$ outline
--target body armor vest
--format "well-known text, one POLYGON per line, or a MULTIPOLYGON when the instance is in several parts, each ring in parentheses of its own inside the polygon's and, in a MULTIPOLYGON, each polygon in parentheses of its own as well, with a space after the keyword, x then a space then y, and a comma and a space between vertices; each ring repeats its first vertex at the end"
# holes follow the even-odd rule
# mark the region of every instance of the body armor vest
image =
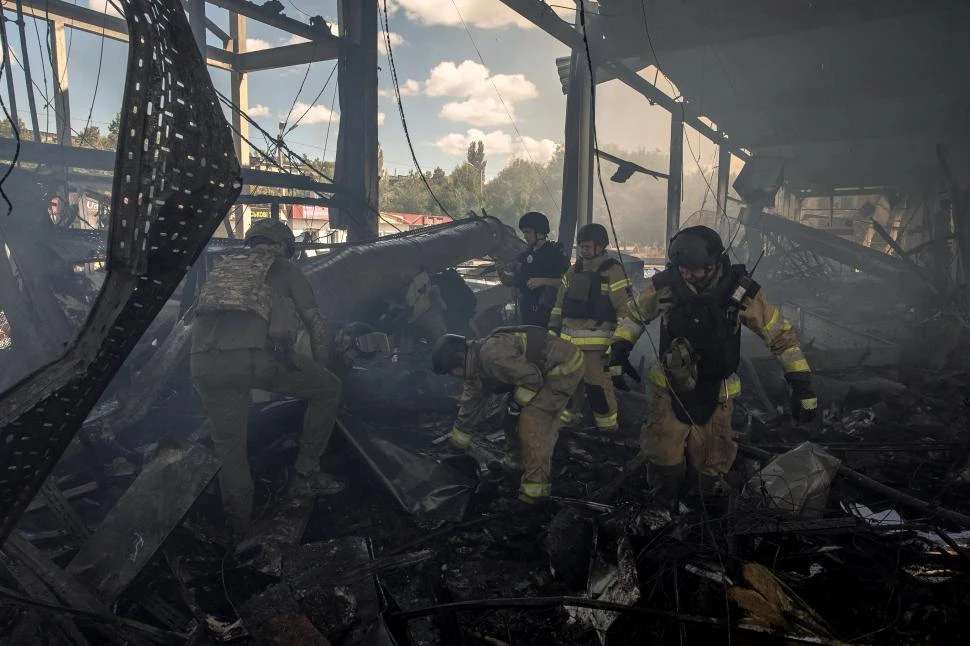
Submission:
POLYGON ((620 264, 616 259, 607 259, 596 271, 584 271, 582 259, 576 260, 576 271, 569 277, 569 281, 564 298, 562 309, 563 316, 569 318, 613 323, 617 323, 616 312, 610 299, 609 280, 606 273, 609 269, 620 264))
POLYGON ((661 330, 660 353, 666 353, 675 338, 685 338, 699 356, 698 379, 704 381, 725 379, 735 372, 740 361, 740 322, 741 300, 745 296, 754 296, 761 287, 749 278, 743 265, 730 265, 725 261, 722 274, 714 287, 699 294, 695 293, 676 270, 668 270, 654 276, 655 287, 670 286, 673 291, 673 301, 661 330))
POLYGON ((754 297, 761 287, 749 277, 743 264, 731 266, 725 258, 722 267, 722 274, 714 286, 700 294, 694 293, 676 269, 669 269, 653 277, 655 288, 672 287, 673 293, 671 305, 661 329, 660 352, 662 356, 666 355, 676 339, 686 339, 697 358, 696 386, 691 392, 679 393, 674 408, 677 417, 686 423, 705 423, 713 413, 719 397, 721 381, 735 373, 740 361, 740 324, 741 302, 745 296, 754 297))
POLYGON ((273 306, 273 295, 265 280, 271 267, 278 257, 275 253, 246 251, 227 255, 214 266, 200 292, 197 309, 198 314, 204 314, 227 311, 250 312, 269 322, 273 306))

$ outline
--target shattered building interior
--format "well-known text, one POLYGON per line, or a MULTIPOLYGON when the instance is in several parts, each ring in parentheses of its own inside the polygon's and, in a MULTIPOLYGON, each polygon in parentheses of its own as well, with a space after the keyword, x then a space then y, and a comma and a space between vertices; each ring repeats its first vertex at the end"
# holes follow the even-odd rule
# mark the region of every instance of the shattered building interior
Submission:
MULTIPOLYGON (((473 291, 474 303, 446 320, 449 331, 482 336, 513 322, 512 291, 496 279, 496 267, 513 261, 526 247, 511 228, 486 215, 377 238, 377 42, 388 16, 381 0, 340 0, 339 36, 318 16, 302 21, 248 0, 115 0, 124 19, 59 0, 3 1, 3 42, 28 19, 52 23, 53 60, 62 55, 64 29, 79 29, 130 43, 116 153, 71 146, 66 78, 55 96, 57 140, 0 137, 3 171, 0 228, 0 512, 0 642, 14 644, 192 644, 445 645, 710 643, 967 644, 970 560, 970 121, 970 4, 962 0, 603 0, 581 4, 571 25, 542 0, 499 0, 573 52, 558 63, 567 103, 560 239, 570 249, 579 226, 589 223, 600 172, 636 165, 596 151, 595 86, 616 78, 672 115, 666 239, 679 231, 685 124, 718 144, 717 210, 709 224, 723 236, 733 262, 745 263, 800 337, 819 404, 814 422, 797 423, 782 372, 761 339, 745 330, 732 428, 739 455, 714 491, 691 488, 672 515, 653 504, 639 434, 652 403, 647 379, 619 392, 619 432, 605 433, 586 422, 561 429, 553 460, 554 493, 546 505, 517 503, 518 474, 508 469, 504 395, 488 399, 490 431, 459 453, 448 444, 462 383, 431 371, 431 340, 415 332, 344 374, 340 413, 322 466, 348 483, 334 496, 297 496, 288 490, 305 402, 256 391, 249 415, 249 454, 255 487, 254 528, 236 543, 222 511, 210 423, 189 374, 189 348, 198 295, 218 257, 243 246, 239 206, 262 200, 250 187, 297 189, 313 196, 271 199, 330 206, 347 235, 346 245, 297 244, 300 265, 327 320, 373 324, 419 274, 462 276, 442 297, 451 304, 473 291), (321 60, 339 61, 341 118, 334 178, 261 170, 249 162, 246 73, 321 60), (309 42, 251 52, 244 48, 247 19, 275 26, 309 42), (101 187, 96 215, 81 213, 80 185, 101 187), (231 98, 214 90, 206 65, 231 72, 231 98), (672 97, 640 71, 653 64, 681 93, 672 97), (51 217, 51 201, 79 207, 75 218, 51 217), (229 11, 227 30, 205 16, 208 5, 229 11), (731 187, 731 159, 744 167, 731 187)), ((631 355, 642 375, 655 360, 659 325, 651 324, 631 355)), ((10 56, 4 56, 4 107, 17 114, 10 56)), ((642 265, 623 258, 636 292, 649 282, 642 265)))

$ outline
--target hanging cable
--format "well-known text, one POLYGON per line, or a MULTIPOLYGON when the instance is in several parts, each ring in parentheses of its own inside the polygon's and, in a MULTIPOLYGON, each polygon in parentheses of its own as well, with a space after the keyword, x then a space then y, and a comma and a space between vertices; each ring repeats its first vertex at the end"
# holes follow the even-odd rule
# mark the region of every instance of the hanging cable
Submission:
POLYGON ((452 217, 442 204, 434 192, 417 159, 410 136, 404 111, 392 48, 389 27, 389 21, 387 5, 387 0, 383 0, 383 16, 379 11, 378 13, 384 35, 384 40, 391 73, 392 82, 403 131, 411 154, 412 160, 424 184, 435 203, 446 216, 452 217))
MULTIPOLYGON (((338 65, 335 63, 323 86, 313 100, 309 103, 307 108, 300 116, 281 136, 287 134, 296 128, 299 124, 306 116, 322 95, 326 89, 334 75, 338 65)), ((294 104, 287 116, 287 120, 295 105, 296 101, 294 99, 294 104)), ((332 107, 329 117, 332 119, 332 107)), ((284 128, 286 122, 284 120, 284 128)))
MULTIPOLYGON (((556 206, 557 210, 561 210, 561 204, 556 198, 546 182, 542 174, 534 167, 539 165, 532 156, 512 114, 490 74, 488 80, 500 101, 512 126, 518 137, 524 151, 533 165, 533 169, 551 199, 556 206)), ((468 38, 472 45, 482 65, 488 69, 478 46, 471 33, 455 0, 451 0, 468 38)))
MULTIPOLYGON (((102 26, 101 39, 99 53, 98 64, 96 76, 92 98, 84 128, 82 129, 82 133, 86 132, 91 123, 97 95, 98 93, 103 61, 105 41, 105 28, 102 26)), ((106 17, 108 5, 106 1, 102 16, 106 17)))
MULTIPOLYGON (((3 187, 6 181, 18 163, 21 147, 21 138, 16 115, 11 116, 1 94, 0 97, 0 108, 2 108, 3 113, 10 123, 15 141, 15 151, 9 167, 4 172, 0 180, 0 195, 6 204, 8 209, 7 215, 10 216, 13 210, 13 206, 3 187)), ((0 65, 0 78, 2 78, 3 71, 3 67, 0 65)), ((4 56, 9 55, 5 51, 4 56)))
MULTIPOLYGON (((239 114, 266 137, 271 138, 268 132, 264 129, 219 90, 215 90, 216 94, 225 105, 239 114)), ((309 160, 293 151, 281 141, 279 148, 297 159, 311 171, 331 182, 336 182, 333 178, 314 166, 309 160)), ((242 140, 256 150, 274 166, 285 173, 292 174, 292 169, 286 169, 273 157, 264 152, 236 129, 231 129, 240 136, 242 140)), ((379 209, 375 209, 365 202, 366 209, 376 214, 378 218, 393 227, 396 231, 401 232, 399 227, 380 213, 379 209)), ((359 227, 364 228, 361 222, 354 217, 348 209, 347 214, 359 227)), ((308 177, 301 169, 297 174, 308 177)), ((319 191, 313 190, 318 196, 324 197, 319 191)))

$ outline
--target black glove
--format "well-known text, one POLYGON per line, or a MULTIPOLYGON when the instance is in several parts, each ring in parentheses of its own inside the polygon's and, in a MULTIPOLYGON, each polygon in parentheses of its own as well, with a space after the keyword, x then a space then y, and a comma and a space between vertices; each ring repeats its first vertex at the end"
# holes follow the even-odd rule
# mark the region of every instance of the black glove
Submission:
POLYGON ((812 387, 810 373, 805 372, 786 376, 792 389, 791 400, 791 409, 793 418, 799 423, 809 423, 816 417, 818 406, 818 398, 812 387))
POLYGON ((631 390, 621 375, 626 374, 639 384, 641 380, 640 376, 629 360, 630 353, 632 352, 633 346, 629 341, 623 340, 617 340, 611 346, 609 353, 609 370, 614 387, 619 390, 631 390))

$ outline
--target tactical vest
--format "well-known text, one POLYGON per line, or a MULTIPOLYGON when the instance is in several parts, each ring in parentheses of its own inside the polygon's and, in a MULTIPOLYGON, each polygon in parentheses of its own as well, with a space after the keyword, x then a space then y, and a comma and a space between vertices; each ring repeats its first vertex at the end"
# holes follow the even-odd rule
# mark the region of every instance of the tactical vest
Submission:
POLYGON ((698 295, 691 289, 677 270, 669 269, 653 276, 654 288, 672 287, 673 292, 666 318, 661 328, 660 353, 664 355, 670 348, 673 340, 681 337, 688 340, 698 356, 697 377, 698 382, 719 382, 735 372, 740 362, 740 325, 741 301, 745 296, 754 297, 761 287, 749 277, 743 264, 731 266, 725 259, 722 276, 714 287, 698 295))
POLYGON ((610 299, 609 280, 606 272, 614 266, 620 265, 617 260, 609 258, 595 271, 584 271, 582 259, 577 260, 574 273, 569 276, 569 281, 563 301, 562 312, 563 316, 567 318, 613 323, 617 322, 616 312, 610 299))
MULTIPOLYGON (((550 337, 546 329, 536 326, 522 325, 524 326, 507 326, 496 328, 490 336, 498 334, 525 334, 525 357, 528 362, 537 366, 541 373, 545 362, 547 342, 550 337)), ((508 384, 482 375, 481 381, 485 389, 495 395, 514 391, 514 384, 508 384)), ((475 354, 476 363, 481 363, 478 354, 481 344, 476 343, 472 345, 472 350, 475 354)))
POLYGON ((273 306, 273 294, 265 281, 271 267, 278 257, 276 254, 251 250, 227 255, 214 266, 202 288, 198 299, 197 314, 205 314, 228 311, 249 312, 258 315, 269 323, 273 306))

